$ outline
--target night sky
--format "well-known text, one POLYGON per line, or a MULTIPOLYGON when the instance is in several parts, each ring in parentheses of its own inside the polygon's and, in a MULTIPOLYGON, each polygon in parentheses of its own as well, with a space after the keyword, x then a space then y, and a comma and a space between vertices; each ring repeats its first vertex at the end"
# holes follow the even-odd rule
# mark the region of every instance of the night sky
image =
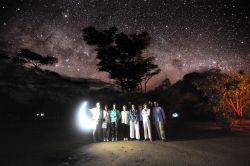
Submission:
POLYGON ((226 72, 234 72, 241 68, 250 71, 249 62, 250 64, 250 15, 246 12, 250 11, 250 2, 234 0, 134 0, 0 0, 0 51, 13 55, 21 48, 27 48, 42 55, 51 55, 59 58, 59 63, 50 69, 62 74, 74 77, 95 78, 110 82, 107 73, 97 72, 95 52, 93 47, 90 47, 84 43, 81 30, 88 26, 93 26, 100 30, 112 26, 116 26, 121 32, 130 33, 139 33, 145 31, 149 32, 152 39, 151 45, 144 53, 145 56, 152 56, 156 57, 156 62, 163 71, 151 81, 151 87, 156 86, 159 82, 167 77, 173 82, 181 79, 184 74, 194 71, 207 69, 217 67, 226 72))

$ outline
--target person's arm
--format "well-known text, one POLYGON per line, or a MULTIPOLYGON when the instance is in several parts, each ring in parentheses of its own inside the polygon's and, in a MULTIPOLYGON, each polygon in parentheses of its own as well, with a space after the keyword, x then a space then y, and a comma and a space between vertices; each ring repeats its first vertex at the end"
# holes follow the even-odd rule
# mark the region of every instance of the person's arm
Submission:
POLYGON ((141 112, 142 118, 144 116, 145 112, 145 110, 143 108, 141 112))
POLYGON ((152 122, 154 125, 155 121, 155 112, 153 108, 152 109, 152 122))
POLYGON ((135 117, 137 123, 139 120, 139 113, 137 109, 136 111, 136 116, 135 117))
POLYGON ((113 117, 113 113, 114 112, 110 111, 110 118, 111 120, 114 116, 113 117))
POLYGON ((116 115, 117 113, 117 119, 116 120, 118 124, 119 119, 120 121, 121 115, 121 114, 119 110, 118 109, 116 115))
POLYGON ((150 115, 150 111, 152 110, 148 109, 147 111, 147 115, 149 118, 150 115))
POLYGON ((162 113, 164 124, 166 122, 166 118, 165 113, 162 107, 161 107, 160 111, 161 109, 161 115, 162 113))

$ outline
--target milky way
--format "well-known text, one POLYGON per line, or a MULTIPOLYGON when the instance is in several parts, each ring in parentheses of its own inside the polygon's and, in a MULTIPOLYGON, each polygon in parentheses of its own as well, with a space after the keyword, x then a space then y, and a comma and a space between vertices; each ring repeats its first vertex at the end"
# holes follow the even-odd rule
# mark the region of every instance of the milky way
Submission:
POLYGON ((84 43, 81 30, 88 26, 94 26, 98 29, 104 29, 115 25, 121 32, 130 33, 139 33, 144 31, 148 31, 152 38, 151 46, 143 52, 145 56, 154 56, 162 72, 151 81, 151 87, 157 86, 162 79, 169 78, 173 82, 181 79, 184 74, 194 71, 207 69, 217 67, 226 72, 233 72, 239 69, 244 69, 250 72, 250 36, 249 32, 250 26, 250 19, 247 11, 250 11, 250 3, 244 3, 244 1, 230 0, 218 0, 214 1, 206 0, 107 0, 36 0, 12 0, 11 2, 6 0, 0 0, 0 12, 1 16, 0 21, 0 51, 13 55, 21 48, 27 48, 43 55, 51 55, 59 58, 59 63, 50 69, 68 76, 94 78, 110 82, 107 73, 98 72, 96 66, 96 60, 94 48, 90 47, 84 43))

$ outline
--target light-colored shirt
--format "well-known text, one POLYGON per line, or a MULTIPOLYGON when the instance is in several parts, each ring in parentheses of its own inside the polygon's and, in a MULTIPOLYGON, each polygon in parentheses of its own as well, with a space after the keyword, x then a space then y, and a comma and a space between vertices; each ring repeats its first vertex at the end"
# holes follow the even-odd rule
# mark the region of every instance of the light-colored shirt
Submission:
POLYGON ((110 123, 110 119, 109 112, 107 110, 103 110, 103 117, 102 117, 105 123, 110 123))
POLYGON ((130 112, 128 111, 124 111, 124 109, 121 113, 121 123, 125 124, 129 124, 129 120, 130 112))
POLYGON ((91 109, 90 110, 92 114, 92 118, 95 120, 100 120, 102 115, 101 114, 101 109, 96 107, 91 109))
POLYGON ((150 109, 145 109, 145 107, 142 111, 142 115, 143 121, 145 121, 149 119, 150 115, 150 109))

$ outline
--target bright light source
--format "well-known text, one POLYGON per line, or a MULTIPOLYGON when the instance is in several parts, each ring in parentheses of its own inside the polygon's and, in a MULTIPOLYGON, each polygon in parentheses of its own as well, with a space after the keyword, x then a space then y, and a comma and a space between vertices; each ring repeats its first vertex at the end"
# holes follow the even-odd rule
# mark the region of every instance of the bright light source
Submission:
POLYGON ((174 118, 178 118, 179 116, 179 114, 175 112, 175 113, 172 114, 173 119, 174 118))
POLYGON ((43 117, 44 115, 44 113, 42 113, 39 115, 43 117))
POLYGON ((36 114, 37 118, 40 114, 38 113, 36 114))
POLYGON ((85 101, 80 107, 77 112, 76 117, 76 122, 79 129, 86 131, 93 129, 94 123, 94 122, 91 117, 91 115, 87 107, 87 102, 85 101))

